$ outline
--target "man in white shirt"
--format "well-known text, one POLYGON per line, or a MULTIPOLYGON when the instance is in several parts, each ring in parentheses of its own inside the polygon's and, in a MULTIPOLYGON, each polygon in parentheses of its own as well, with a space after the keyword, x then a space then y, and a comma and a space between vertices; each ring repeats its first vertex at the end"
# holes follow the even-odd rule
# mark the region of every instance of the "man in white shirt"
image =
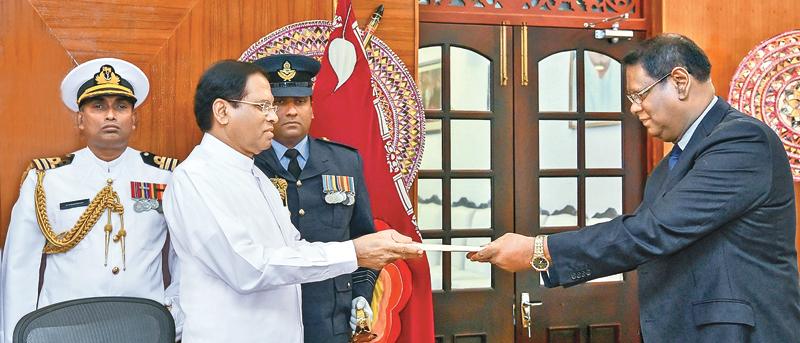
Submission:
POLYGON ((290 214, 283 205, 278 191, 265 174, 254 165, 254 156, 270 147, 277 116, 269 83, 263 70, 253 64, 227 60, 215 64, 204 73, 197 87, 195 98, 195 113, 198 126, 205 133, 201 142, 177 169, 164 197, 165 213, 175 247, 182 264, 182 307, 186 316, 183 338, 187 342, 263 342, 271 340, 286 342, 303 342, 300 283, 317 281, 352 272, 359 266, 378 270, 395 259, 422 256, 422 250, 410 244, 411 239, 391 230, 363 236, 351 241, 323 243, 310 243, 300 239, 300 234, 291 223, 290 214))
MULTIPOLYGON (((89 61, 78 66, 65 77, 61 85, 62 99, 66 106, 76 112, 77 127, 87 142, 87 147, 65 156, 34 159, 23 177, 19 198, 13 208, 2 263, 2 284, 1 295, 4 342, 11 342, 15 324, 26 314, 47 305, 80 298, 104 296, 126 296, 152 299, 170 308, 179 331, 182 321, 177 302, 177 284, 173 282, 165 289, 162 267, 162 251, 165 247, 168 232, 161 208, 161 195, 178 160, 157 156, 128 147, 129 138, 136 127, 137 118, 134 109, 145 101, 150 87, 145 74, 132 63, 113 58, 102 58, 89 61)), ((176 263, 169 263, 172 281, 178 280, 176 263)), ((174 250, 168 255, 174 258, 174 250)))

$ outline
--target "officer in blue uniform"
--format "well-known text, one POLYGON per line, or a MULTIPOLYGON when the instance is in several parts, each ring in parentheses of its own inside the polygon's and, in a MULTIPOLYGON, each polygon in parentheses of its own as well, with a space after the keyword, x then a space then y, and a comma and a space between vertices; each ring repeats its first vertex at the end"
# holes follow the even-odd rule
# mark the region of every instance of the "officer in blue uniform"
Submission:
MULTIPOLYGON (((320 69, 320 63, 309 57, 298 55, 272 55, 253 62, 267 71, 279 119, 275 126, 272 147, 255 156, 255 164, 281 188, 280 183, 285 185, 286 202, 291 213, 292 222, 305 240, 312 242, 346 241, 375 231, 363 174, 362 161, 356 149, 324 139, 319 139, 308 135, 313 117, 312 102, 312 79, 320 69)), ((363 306, 370 316, 369 305, 377 275, 373 270, 360 268, 352 274, 341 275, 332 279, 302 285, 302 307, 305 342, 349 342, 355 319, 351 317, 352 309, 363 306)))

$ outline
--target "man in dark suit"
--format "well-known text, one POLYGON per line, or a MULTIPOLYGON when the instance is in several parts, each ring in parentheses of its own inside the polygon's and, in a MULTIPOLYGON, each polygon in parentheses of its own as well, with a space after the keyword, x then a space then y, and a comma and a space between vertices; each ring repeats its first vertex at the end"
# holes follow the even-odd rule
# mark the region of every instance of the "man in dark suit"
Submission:
MULTIPOLYGON (((353 148, 323 139, 318 139, 308 135, 313 117, 312 100, 312 79, 320 69, 320 64, 312 58, 298 55, 273 55, 254 62, 266 70, 273 92, 279 120, 275 127, 272 147, 256 156, 255 163, 268 177, 286 180, 287 185, 286 194, 292 222, 305 240, 312 242, 346 241, 375 231, 362 169, 362 161, 357 151, 353 148)), ((362 308, 371 316, 369 307, 376 278, 376 271, 360 268, 356 272, 326 280, 302 285, 302 305, 305 342, 348 342, 356 320, 350 316, 356 307, 362 308)))
POLYGON ((668 34, 648 39, 624 58, 631 113, 637 116, 652 137, 675 144, 671 153, 653 171, 646 185, 643 202, 634 213, 576 231, 536 237, 507 234, 470 256, 471 260, 491 262, 511 272, 532 268, 541 272, 547 287, 568 286, 638 268, 641 334, 645 342, 797 342, 800 337, 800 295, 795 244, 795 202, 788 160, 780 139, 767 125, 734 109, 714 94, 708 58, 696 44, 684 36, 668 34))

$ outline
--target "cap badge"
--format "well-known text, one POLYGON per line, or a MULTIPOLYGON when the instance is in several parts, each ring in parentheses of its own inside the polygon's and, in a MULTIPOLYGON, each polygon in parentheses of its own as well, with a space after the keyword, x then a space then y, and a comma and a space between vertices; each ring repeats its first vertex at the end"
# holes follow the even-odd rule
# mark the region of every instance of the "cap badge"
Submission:
POLYGON ((296 70, 292 69, 291 70, 291 65, 289 61, 285 61, 283 65, 283 69, 279 70, 278 69, 277 75, 285 81, 290 81, 294 78, 296 74, 296 70))
POLYGON ((99 73, 95 76, 95 80, 97 84, 120 84, 120 79, 115 73, 113 68, 109 65, 104 65, 101 69, 99 73))

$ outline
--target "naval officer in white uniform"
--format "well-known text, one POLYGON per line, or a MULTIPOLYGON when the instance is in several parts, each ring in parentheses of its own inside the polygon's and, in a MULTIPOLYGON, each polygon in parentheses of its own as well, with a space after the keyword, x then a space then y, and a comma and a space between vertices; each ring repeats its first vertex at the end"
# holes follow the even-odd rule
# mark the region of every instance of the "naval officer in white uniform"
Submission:
POLYGON ((168 249, 170 257, 176 256, 170 247, 165 247, 168 231, 162 211, 161 198, 177 160, 138 151, 128 146, 129 138, 136 126, 136 108, 145 101, 149 88, 147 77, 138 67, 126 61, 112 58, 100 58, 79 65, 64 78, 61 87, 63 103, 76 113, 77 125, 88 147, 60 157, 34 159, 23 178, 18 199, 13 208, 2 263, 2 290, 1 294, 4 342, 11 343, 14 327, 22 316, 44 306, 78 298, 105 296, 126 296, 148 298, 164 304, 172 312, 179 333, 182 323, 177 297, 177 284, 164 285, 164 272, 170 272, 174 282, 178 280, 176 258, 170 258, 168 271, 162 270, 162 249, 168 249))

